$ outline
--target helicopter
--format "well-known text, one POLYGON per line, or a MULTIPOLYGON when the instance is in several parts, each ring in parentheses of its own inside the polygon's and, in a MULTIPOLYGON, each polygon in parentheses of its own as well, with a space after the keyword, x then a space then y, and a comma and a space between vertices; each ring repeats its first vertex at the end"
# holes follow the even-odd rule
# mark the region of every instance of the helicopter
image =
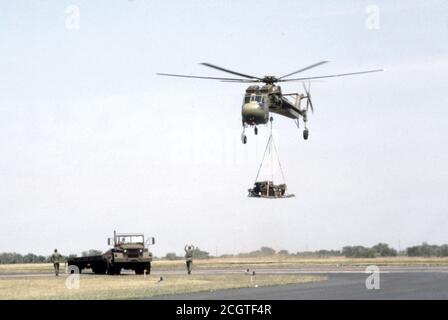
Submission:
POLYGON ((223 82, 252 84, 246 89, 243 101, 241 114, 243 131, 241 137, 243 144, 247 144, 247 137, 245 131, 247 127, 254 127, 254 135, 258 134, 258 125, 266 124, 274 119, 269 114, 274 113, 292 119, 299 129, 300 119, 304 122, 303 139, 307 140, 309 136, 309 131, 307 125, 309 109, 313 113, 314 109, 311 97, 310 88, 312 80, 336 77, 371 73, 383 71, 383 69, 378 69, 347 73, 318 76, 295 78, 288 78, 294 75, 330 62, 330 60, 324 60, 279 77, 269 75, 262 77, 251 76, 243 73, 237 72, 208 63, 201 63, 201 65, 241 77, 239 78, 215 77, 163 73, 157 73, 157 75, 163 76, 213 80, 218 80, 223 82), (283 93, 281 87, 277 84, 286 82, 302 82, 304 93, 283 93), (302 106, 302 100, 306 100, 305 106, 302 106), (308 81, 308 87, 304 84, 308 81))

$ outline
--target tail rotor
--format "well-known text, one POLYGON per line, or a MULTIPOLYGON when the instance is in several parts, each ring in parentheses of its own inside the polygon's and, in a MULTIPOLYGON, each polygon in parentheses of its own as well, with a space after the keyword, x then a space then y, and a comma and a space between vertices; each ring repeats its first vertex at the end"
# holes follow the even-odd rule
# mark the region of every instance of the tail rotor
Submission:
POLYGON ((312 102, 310 90, 311 84, 310 80, 308 83, 308 88, 303 82, 303 87, 306 94, 305 98, 307 99, 306 107, 306 111, 309 111, 307 110, 311 109, 311 112, 314 113, 314 110, 312 102))
POLYGON ((303 113, 304 128, 303 135, 304 140, 307 140, 309 136, 309 131, 307 127, 307 116, 308 110, 311 110, 312 113, 314 113, 314 109, 310 91, 311 83, 309 80, 308 84, 308 88, 303 82, 303 88, 306 94, 306 95, 303 97, 307 99, 306 106, 306 107, 303 113))

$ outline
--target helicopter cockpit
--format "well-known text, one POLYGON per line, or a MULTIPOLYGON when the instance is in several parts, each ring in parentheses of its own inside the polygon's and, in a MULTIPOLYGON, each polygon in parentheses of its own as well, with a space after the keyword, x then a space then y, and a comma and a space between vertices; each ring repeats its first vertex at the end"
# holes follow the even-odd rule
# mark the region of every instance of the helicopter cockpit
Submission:
POLYGON ((244 104, 251 103, 251 102, 264 103, 265 101, 265 96, 264 96, 260 94, 246 94, 244 98, 244 104))

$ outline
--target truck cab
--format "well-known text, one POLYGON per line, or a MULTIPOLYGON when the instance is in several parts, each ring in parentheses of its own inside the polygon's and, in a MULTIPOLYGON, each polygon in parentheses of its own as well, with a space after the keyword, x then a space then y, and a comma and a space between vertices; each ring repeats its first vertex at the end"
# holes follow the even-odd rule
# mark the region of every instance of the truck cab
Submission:
POLYGON ((152 260, 152 254, 144 244, 154 244, 154 238, 149 238, 147 242, 145 242, 144 234, 134 233, 135 234, 127 233, 114 233, 114 237, 108 239, 108 244, 114 247, 105 254, 107 262, 114 265, 118 268, 135 270, 136 274, 143 274, 145 270, 149 273, 152 260))

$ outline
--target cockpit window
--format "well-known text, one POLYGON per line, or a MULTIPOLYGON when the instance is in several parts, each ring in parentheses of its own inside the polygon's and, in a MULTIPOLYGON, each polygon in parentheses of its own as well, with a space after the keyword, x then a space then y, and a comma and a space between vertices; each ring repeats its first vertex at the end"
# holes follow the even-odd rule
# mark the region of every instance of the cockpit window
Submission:
POLYGON ((259 103, 264 102, 264 97, 261 95, 252 94, 250 95, 246 95, 244 99, 244 103, 254 102, 258 102, 259 103))

